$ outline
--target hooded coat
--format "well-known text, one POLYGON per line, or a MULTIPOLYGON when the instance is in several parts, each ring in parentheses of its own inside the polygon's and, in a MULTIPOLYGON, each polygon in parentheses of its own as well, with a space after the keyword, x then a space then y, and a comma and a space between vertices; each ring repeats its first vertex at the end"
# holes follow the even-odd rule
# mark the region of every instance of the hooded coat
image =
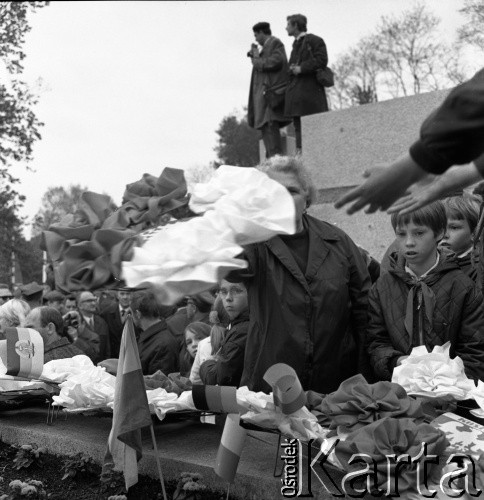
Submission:
POLYGON ((278 235, 266 242, 248 246, 245 254, 253 277, 248 283, 248 292, 250 316, 241 386, 247 385, 253 391, 270 391, 270 386, 262 379, 265 373, 274 363, 286 363, 295 370, 301 382, 303 389, 326 393, 336 390, 342 381, 360 371, 368 375, 364 368, 363 347, 367 316, 367 298, 370 282, 366 264, 359 250, 346 233, 331 224, 303 214, 303 223, 308 232, 309 246, 306 269, 304 274, 286 245, 278 235))
POLYGON ((390 256, 390 267, 387 273, 382 274, 371 290, 369 296, 368 349, 372 365, 378 379, 389 380, 399 357, 408 355, 415 346, 424 344, 430 352, 434 346, 450 341, 451 345, 450 353, 451 357, 460 356, 464 363, 467 375, 471 378, 484 379, 484 324, 483 297, 473 281, 461 270, 456 259, 452 254, 441 252, 439 264, 420 280, 413 277, 405 271, 403 257, 395 253, 390 256))

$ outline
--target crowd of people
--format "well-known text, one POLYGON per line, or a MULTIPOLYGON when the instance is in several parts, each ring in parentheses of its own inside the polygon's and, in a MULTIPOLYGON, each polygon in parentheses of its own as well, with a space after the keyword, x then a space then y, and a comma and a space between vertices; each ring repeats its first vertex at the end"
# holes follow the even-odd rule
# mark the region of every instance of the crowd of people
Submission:
POLYGON ((276 236, 267 241, 246 246, 242 256, 247 262, 247 269, 230 272, 220 283, 203 293, 186 297, 173 307, 160 304, 154 291, 147 289, 86 290, 68 296, 56 290, 47 291, 36 283, 23 285, 13 292, 5 285, 0 285, 0 337, 8 327, 27 327, 37 329, 44 340, 44 362, 84 353, 95 363, 117 358, 125 320, 131 315, 135 326, 142 369, 145 375, 179 373, 193 382, 214 385, 246 386, 255 391, 270 391, 263 374, 275 363, 285 363, 294 368, 304 389, 326 394, 337 389, 342 381, 360 372, 370 381, 391 379, 393 370, 418 346, 425 345, 429 350, 450 340, 452 356, 461 356, 469 378, 484 379, 484 311, 482 293, 476 283, 473 243, 481 202, 477 196, 466 193, 435 202, 404 215, 393 214, 389 220, 396 235, 381 265, 339 228, 311 216, 306 212, 314 198, 314 187, 301 157, 274 156, 257 167, 288 190, 294 200, 296 234, 276 236))

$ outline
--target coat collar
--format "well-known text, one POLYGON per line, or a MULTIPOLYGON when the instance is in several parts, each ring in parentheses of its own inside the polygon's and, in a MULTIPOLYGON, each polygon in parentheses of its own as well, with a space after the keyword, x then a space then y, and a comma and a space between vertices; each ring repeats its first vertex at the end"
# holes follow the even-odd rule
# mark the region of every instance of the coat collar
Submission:
POLYGON ((167 327, 166 323, 164 319, 160 319, 159 321, 152 325, 147 329, 142 332, 139 336, 139 342, 143 342, 147 340, 151 337, 157 335, 162 331, 166 329, 167 327))
POLYGON ((265 243, 271 251, 293 276, 303 287, 309 295, 311 294, 308 282, 315 276, 327 257, 330 248, 328 243, 332 241, 336 241, 340 239, 338 234, 334 230, 330 224, 321 225, 317 219, 307 215, 303 215, 303 223, 308 232, 309 241, 308 260, 308 267, 304 275, 297 264, 291 252, 280 237, 276 236, 265 243))

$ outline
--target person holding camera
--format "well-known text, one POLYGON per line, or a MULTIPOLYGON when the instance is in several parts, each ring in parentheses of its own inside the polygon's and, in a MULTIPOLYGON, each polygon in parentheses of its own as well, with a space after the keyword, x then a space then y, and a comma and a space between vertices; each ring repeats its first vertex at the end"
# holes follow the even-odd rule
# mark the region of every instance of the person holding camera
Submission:
POLYGON ((252 71, 248 107, 248 123, 250 127, 260 130, 266 151, 266 158, 283 153, 280 129, 291 122, 284 117, 284 103, 285 89, 288 77, 288 65, 284 45, 280 40, 272 35, 269 22, 259 22, 252 27, 256 43, 251 44, 251 49, 247 55, 252 61, 252 71))
POLYGON ((65 333, 66 337, 69 338, 73 345, 77 347, 95 363, 101 360, 100 353, 100 337, 88 324, 79 311, 71 311, 64 315, 63 317, 65 333))
POLYGON ((325 41, 316 35, 307 33, 307 19, 303 14, 288 15, 286 30, 289 36, 293 36, 295 39, 289 61, 289 82, 286 90, 284 114, 293 121, 296 137, 296 150, 300 153, 302 149, 301 116, 329 111, 325 90, 316 78, 317 70, 327 68, 328 58, 325 41))

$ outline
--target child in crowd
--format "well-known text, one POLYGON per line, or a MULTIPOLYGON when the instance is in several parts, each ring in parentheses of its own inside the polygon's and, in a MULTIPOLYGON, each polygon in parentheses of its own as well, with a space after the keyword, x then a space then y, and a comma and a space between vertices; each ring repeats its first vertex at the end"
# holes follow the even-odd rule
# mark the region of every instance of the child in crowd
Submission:
POLYGON ((210 327, 208 324, 200 322, 192 322, 186 328, 184 334, 185 342, 180 351, 180 374, 185 377, 189 377, 195 357, 197 353, 200 341, 210 336, 210 327))
POLYGON ((444 205, 438 201, 404 216, 393 214, 391 219, 399 251, 390 256, 390 270, 379 278, 370 291, 369 300, 368 349, 373 367, 378 378, 382 380, 390 380, 394 368, 409 355, 413 347, 425 345, 429 351, 436 345, 451 341, 451 356, 460 356, 464 363, 467 375, 471 378, 484 380, 484 314, 482 306, 483 298, 473 281, 461 270, 453 254, 437 250, 444 235, 447 221, 444 205))
POLYGON ((440 246, 448 248, 454 252, 460 267, 475 283, 477 276, 477 267, 472 263, 473 235, 479 219, 479 214, 480 202, 477 196, 465 193, 461 196, 447 198, 443 200, 447 218, 447 228, 440 246))
POLYGON ((203 383, 209 385, 216 385, 239 386, 242 374, 244 363, 244 357, 249 321, 248 299, 246 285, 242 282, 230 282, 225 278, 221 283, 219 293, 225 310, 231 321, 217 355, 201 364, 200 369, 200 377, 203 383))
POLYGON ((197 352, 191 369, 190 378, 191 382, 195 384, 202 384, 199 373, 201 364, 205 361, 214 357, 218 352, 225 336, 226 326, 230 323, 230 319, 227 314, 223 306, 223 302, 221 297, 219 294, 216 298, 209 317, 211 328, 209 337, 202 339, 199 343, 197 352))

